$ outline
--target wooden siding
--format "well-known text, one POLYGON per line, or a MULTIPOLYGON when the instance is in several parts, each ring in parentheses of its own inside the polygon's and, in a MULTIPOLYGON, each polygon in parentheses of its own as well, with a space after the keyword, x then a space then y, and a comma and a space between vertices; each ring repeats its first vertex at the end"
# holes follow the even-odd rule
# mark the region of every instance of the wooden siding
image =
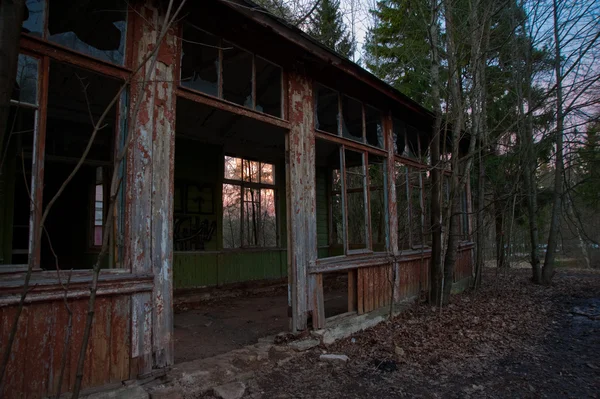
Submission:
POLYGON ((383 266, 367 267, 358 269, 357 289, 358 311, 359 315, 389 305, 392 299, 393 269, 393 264, 383 266))
POLYGON ((206 287, 248 281, 284 278, 287 274, 287 250, 273 250, 239 251, 209 252, 205 253, 199 252, 175 252, 174 257, 174 289, 206 287))
MULTIPOLYGON (((68 322, 68 314, 62 299, 49 302, 37 302, 26 305, 20 318, 17 334, 6 373, 6 379, 0 397, 11 398, 25 397, 36 398, 55 395, 58 384, 68 322)), ((96 312, 89 342, 82 387, 93 387, 113 383, 119 383, 130 378, 129 370, 130 338, 130 295, 99 296, 96 303, 96 312)), ((87 310, 88 298, 68 301, 73 313, 71 341, 67 353, 66 367, 62 385, 62 392, 70 391, 74 384, 77 360, 82 339, 87 310)), ((0 342, 7 343, 17 306, 0 307, 0 342)), ((0 356, 4 355, 0 347, 0 356)))

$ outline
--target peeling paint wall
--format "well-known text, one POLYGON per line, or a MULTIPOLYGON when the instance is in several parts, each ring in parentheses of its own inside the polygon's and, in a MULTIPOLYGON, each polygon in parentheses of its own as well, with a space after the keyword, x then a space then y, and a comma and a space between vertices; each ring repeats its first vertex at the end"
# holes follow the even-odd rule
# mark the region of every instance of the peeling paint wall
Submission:
MULTIPOLYGON (((176 27, 171 27, 160 46, 154 70, 150 70, 151 62, 147 62, 131 86, 130 116, 132 128, 129 133, 134 135, 132 145, 133 150, 128 155, 128 170, 125 244, 126 264, 131 266, 133 272, 150 272, 154 274, 154 289, 152 293, 135 295, 132 299, 132 356, 134 365, 131 376, 147 373, 153 368, 166 366, 173 363, 172 275, 173 181, 175 134, 175 84, 177 80, 177 56, 176 27), (139 114, 133 114, 139 105, 139 114), (146 81, 145 87, 141 86, 146 81)), ((133 58, 135 68, 152 51, 159 34, 158 28, 163 22, 163 16, 155 9, 146 4, 137 8, 143 19, 135 18, 133 58)))

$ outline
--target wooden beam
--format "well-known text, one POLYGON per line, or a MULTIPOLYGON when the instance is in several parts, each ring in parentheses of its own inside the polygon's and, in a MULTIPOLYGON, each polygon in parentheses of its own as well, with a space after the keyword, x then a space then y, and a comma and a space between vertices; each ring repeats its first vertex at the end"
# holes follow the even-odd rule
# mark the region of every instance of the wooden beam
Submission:
POLYGON ((317 260, 316 203, 315 152, 314 119, 312 81, 302 74, 297 72, 290 72, 288 86, 290 131, 286 140, 286 166, 287 176, 288 222, 289 228, 288 246, 290 254, 289 262, 290 305, 292 309, 292 330, 297 331, 305 330, 307 326, 308 311, 313 311, 313 321, 318 314, 322 300, 322 279, 315 277, 311 279, 311 289, 309 294, 308 279, 308 265, 317 260), (310 308, 308 295, 311 294, 310 308))

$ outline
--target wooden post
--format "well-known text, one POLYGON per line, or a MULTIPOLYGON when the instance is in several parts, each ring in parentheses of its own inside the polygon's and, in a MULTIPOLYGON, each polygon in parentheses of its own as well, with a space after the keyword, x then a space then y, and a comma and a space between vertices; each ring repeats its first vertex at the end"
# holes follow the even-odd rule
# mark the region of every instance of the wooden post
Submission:
POLYGON ((291 126, 286 142, 287 193, 288 205, 289 263, 288 268, 289 290, 289 299, 292 310, 292 331, 306 330, 307 326, 308 311, 312 311, 313 325, 318 328, 324 321, 322 286, 322 279, 317 275, 311 275, 309 289, 309 264, 317 259, 315 152, 314 117, 312 81, 302 74, 290 71, 288 88, 289 102, 289 118, 291 126), (309 291, 312 298, 309 302, 309 291))
MULTIPOLYGON (((127 159, 127 165, 125 246, 126 262, 134 273, 152 273, 154 277, 154 292, 132 295, 132 360, 131 377, 135 378, 157 368, 173 364, 172 261, 173 257, 172 244, 173 216, 172 212, 175 127, 175 91, 177 50, 175 30, 171 27, 158 52, 158 60, 153 71, 149 71, 150 61, 134 79, 131 85, 130 118, 138 105, 139 109, 135 119, 129 122, 129 133, 134 135, 127 159), (149 80, 140 95, 140 85, 145 80, 149 80)), ((156 44, 159 33, 156 28, 161 25, 163 18, 155 7, 140 6, 139 13, 134 17, 132 62, 135 67, 156 44)))
MULTIPOLYGON (((395 149, 396 145, 393 134, 393 119, 390 112, 384 118, 384 137, 386 141, 387 157, 387 204, 388 210, 386 219, 388 228, 387 235, 387 251, 395 256, 399 256, 398 241, 398 222, 395 171, 395 149)), ((393 261, 392 270, 392 277, 395 278, 394 285, 394 301, 400 301, 400 262, 393 261)))

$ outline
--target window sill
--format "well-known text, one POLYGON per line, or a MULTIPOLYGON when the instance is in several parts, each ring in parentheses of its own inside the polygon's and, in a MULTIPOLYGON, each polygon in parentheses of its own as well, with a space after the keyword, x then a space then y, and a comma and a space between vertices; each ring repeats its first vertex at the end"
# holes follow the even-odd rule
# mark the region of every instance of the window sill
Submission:
POLYGON ((358 254, 343 255, 322 259, 318 259, 316 262, 309 265, 309 273, 318 273, 351 269, 354 269, 362 267, 368 267, 381 265, 393 262, 394 258, 391 254, 378 252, 364 252, 362 251, 358 254))
MULTIPOLYGON (((154 278, 152 274, 134 274, 125 269, 110 269, 101 271, 99 278, 97 296, 109 295, 130 294, 138 292, 152 291, 154 278)), ((64 298, 64 290, 70 271, 60 271, 60 280, 56 271, 33 270, 29 284, 30 290, 26 298, 25 303, 45 301, 60 300, 64 298)), ((26 271, 24 272, 0 275, 0 307, 17 304, 21 297, 26 271)), ((90 297, 90 286, 93 276, 93 270, 78 270, 72 272, 67 297, 73 299, 90 297)))
POLYGON ((204 104, 229 111, 241 115, 252 117, 272 124, 285 129, 291 128, 289 122, 285 119, 278 117, 240 105, 236 103, 193 89, 187 87, 179 84, 176 90, 176 95, 187 99, 191 101, 204 103, 204 104))
POLYGON ((274 247, 254 248, 251 247, 247 248, 237 248, 218 250, 201 250, 179 251, 174 251, 174 255, 196 254, 203 255, 211 255, 228 254, 239 253, 262 252, 272 252, 274 251, 279 252, 286 251, 287 248, 274 247))

